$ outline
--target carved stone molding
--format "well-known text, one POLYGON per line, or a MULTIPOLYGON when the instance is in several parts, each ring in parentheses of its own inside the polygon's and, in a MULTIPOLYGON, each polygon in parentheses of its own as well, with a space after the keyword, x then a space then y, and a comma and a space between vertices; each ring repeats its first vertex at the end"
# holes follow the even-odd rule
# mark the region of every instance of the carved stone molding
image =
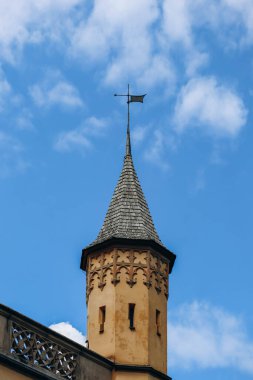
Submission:
POLYGON ((77 355, 68 351, 54 342, 18 324, 13 322, 11 326, 11 353, 22 361, 33 366, 37 366, 50 371, 64 379, 72 380, 76 380, 75 371, 77 364, 77 355))
POLYGON ((87 302, 90 294, 94 288, 96 282, 99 289, 102 291, 106 285, 108 274, 111 279, 111 283, 115 286, 120 282, 122 270, 125 270, 126 274, 126 282, 131 288, 137 283, 137 272, 140 270, 143 274, 143 284, 148 288, 154 287, 158 293, 163 292, 168 299, 168 286, 169 262, 161 256, 150 250, 139 250, 113 249, 97 254, 89 255, 87 262, 86 292, 87 302))

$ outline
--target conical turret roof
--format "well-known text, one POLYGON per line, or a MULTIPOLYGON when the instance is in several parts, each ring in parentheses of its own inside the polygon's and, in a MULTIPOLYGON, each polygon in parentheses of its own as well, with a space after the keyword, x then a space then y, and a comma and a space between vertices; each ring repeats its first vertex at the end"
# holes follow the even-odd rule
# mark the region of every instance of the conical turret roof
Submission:
POLYGON ((95 241, 87 247, 82 250, 81 268, 86 271, 87 259, 89 253, 111 246, 125 246, 153 248, 169 260, 169 273, 171 273, 176 257, 174 253, 167 249, 162 243, 156 231, 147 203, 134 167, 131 150, 129 125, 127 131, 126 151, 122 171, 114 192, 102 227, 95 241))
POLYGON ((96 239, 92 244, 92 246, 112 238, 136 239, 147 240, 152 240, 161 245, 162 244, 157 233, 144 195, 134 167, 131 152, 130 135, 129 128, 127 134, 126 153, 121 174, 116 187, 108 210, 102 227, 96 239))

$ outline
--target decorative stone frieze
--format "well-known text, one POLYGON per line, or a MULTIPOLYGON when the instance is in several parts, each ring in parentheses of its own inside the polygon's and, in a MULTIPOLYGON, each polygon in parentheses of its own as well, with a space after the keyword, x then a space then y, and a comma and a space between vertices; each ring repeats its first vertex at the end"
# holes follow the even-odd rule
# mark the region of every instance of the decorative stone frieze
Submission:
POLYGON ((90 294, 96 283, 101 292, 104 288, 108 280, 108 274, 111 279, 111 282, 115 287, 121 280, 123 270, 126 274, 126 282, 131 288, 137 283, 137 275, 138 271, 141 271, 143 275, 143 284, 148 288, 154 287, 157 293, 163 293, 168 299, 168 285, 169 261, 154 252, 155 251, 147 250, 111 249, 98 253, 90 254, 87 260, 87 268, 86 287, 87 303, 90 294))

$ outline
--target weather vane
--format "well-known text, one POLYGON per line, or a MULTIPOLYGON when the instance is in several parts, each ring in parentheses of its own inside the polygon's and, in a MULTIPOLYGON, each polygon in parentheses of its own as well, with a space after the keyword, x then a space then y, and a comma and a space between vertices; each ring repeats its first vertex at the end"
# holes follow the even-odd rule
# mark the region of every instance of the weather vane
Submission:
POLYGON ((128 113, 127 133, 128 139, 128 145, 127 150, 131 151, 130 144, 130 103, 137 102, 143 103, 144 98, 146 95, 147 94, 141 95, 134 95, 130 94, 130 90, 129 85, 128 83, 128 93, 126 94, 114 94, 114 96, 116 96, 127 97, 128 113))

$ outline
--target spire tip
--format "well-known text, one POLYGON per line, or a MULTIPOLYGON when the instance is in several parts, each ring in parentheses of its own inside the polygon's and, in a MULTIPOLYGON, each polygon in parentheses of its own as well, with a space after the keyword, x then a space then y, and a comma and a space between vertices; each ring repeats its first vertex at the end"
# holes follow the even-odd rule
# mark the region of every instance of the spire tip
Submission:
POLYGON ((126 156, 131 156, 131 146, 130 133, 130 129, 128 126, 127 130, 127 134, 126 145, 126 156))

